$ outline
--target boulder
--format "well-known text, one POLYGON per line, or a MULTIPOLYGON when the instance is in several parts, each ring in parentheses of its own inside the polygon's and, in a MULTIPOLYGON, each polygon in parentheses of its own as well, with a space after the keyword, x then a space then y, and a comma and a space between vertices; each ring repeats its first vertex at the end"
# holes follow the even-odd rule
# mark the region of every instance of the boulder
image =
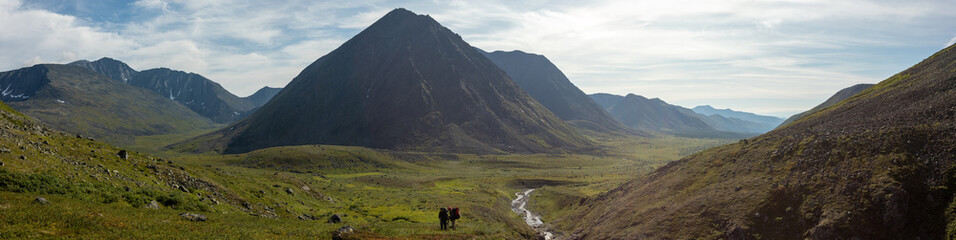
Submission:
POLYGON ((342 221, 341 217, 338 214, 334 214, 329 218, 328 223, 338 223, 342 221))
POLYGON ((33 203, 41 204, 42 205, 49 204, 49 201, 42 197, 37 196, 33 203))
POLYGON ((150 209, 158 209, 160 208, 160 204, 155 200, 154 200, 150 202, 145 206, 145 208, 150 209))
POLYGON ((207 220, 206 216, 202 215, 203 214, 187 213, 182 213, 178 215, 190 221, 193 221, 197 222, 201 221, 205 221, 207 220))
POLYGON ((120 158, 124 160, 128 160, 129 159, 129 155, 127 151, 125 150, 120 150, 117 154, 120 158))
POLYGON ((337 230, 333 231, 332 235, 332 239, 335 240, 340 240, 353 239, 353 238, 352 234, 356 231, 350 226, 347 225, 342 227, 337 230))

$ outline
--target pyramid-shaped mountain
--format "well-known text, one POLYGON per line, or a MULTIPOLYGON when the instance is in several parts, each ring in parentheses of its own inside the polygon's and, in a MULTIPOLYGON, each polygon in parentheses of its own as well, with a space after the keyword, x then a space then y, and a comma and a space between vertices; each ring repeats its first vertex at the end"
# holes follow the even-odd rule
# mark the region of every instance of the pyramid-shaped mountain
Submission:
POLYGON ((500 68, 505 71, 514 82, 532 97, 547 108, 561 119, 570 122, 576 126, 601 132, 633 133, 634 131, 625 126, 610 116, 606 111, 572 83, 553 63, 544 56, 517 51, 506 52, 502 51, 497 51, 489 53, 482 51, 485 55, 500 68))
POLYGON ((580 151, 592 147, 593 143, 583 137, 523 91, 503 71, 460 37, 428 16, 416 14, 403 9, 395 9, 335 50, 320 58, 305 69, 270 101, 252 115, 220 131, 192 140, 211 149, 232 153, 240 153, 273 146, 315 144, 353 145, 402 150, 472 153, 580 151))
POLYGON ((912 67, 830 106, 763 135, 689 156, 660 168, 647 176, 633 180, 601 196, 590 198, 579 211, 564 220, 580 239, 912 239, 954 239, 956 222, 956 81, 956 46, 950 46, 912 67))

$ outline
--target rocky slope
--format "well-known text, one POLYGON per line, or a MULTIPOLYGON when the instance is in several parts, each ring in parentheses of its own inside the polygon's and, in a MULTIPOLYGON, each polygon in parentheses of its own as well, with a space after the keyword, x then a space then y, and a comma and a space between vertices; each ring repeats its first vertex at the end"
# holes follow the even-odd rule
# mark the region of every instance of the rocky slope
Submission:
POLYGON ((579 212, 560 221, 568 229, 577 229, 575 235, 578 239, 690 239, 949 239, 955 237, 956 214, 953 210, 956 187, 956 82, 956 49, 950 46, 910 68, 831 106, 769 133, 733 144, 705 151, 670 164, 579 206, 579 212))
POLYGON ((807 111, 793 115, 778 125, 779 126, 783 126, 793 122, 802 117, 807 116, 831 106, 835 105, 839 102, 875 85, 876 84, 858 84, 856 85, 842 89, 822 103, 818 105, 807 111))
POLYGON ((305 69, 272 100, 250 116, 224 129, 178 145, 200 150, 214 150, 229 153, 240 153, 274 146, 316 144, 353 145, 392 149, 470 153, 531 152, 555 152, 578 151, 593 148, 593 143, 579 134, 523 91, 498 67, 460 37, 431 18, 402 9, 395 9, 332 52, 320 58, 305 69))

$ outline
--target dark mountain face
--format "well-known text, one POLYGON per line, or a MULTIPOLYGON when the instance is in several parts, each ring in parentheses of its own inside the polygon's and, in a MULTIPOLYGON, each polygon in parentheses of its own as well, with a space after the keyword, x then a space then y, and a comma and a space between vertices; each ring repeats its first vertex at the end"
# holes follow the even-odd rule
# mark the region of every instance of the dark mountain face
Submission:
POLYGON ((0 100, 7 102, 11 102, 24 101, 35 95, 38 90, 49 83, 49 79, 47 77, 48 68, 42 65, 37 65, 32 67, 0 73, 0 88, 3 88, 0 92, 0 100))
POLYGON ((588 96, 596 103, 600 106, 605 109, 609 108, 615 104, 621 101, 624 97, 624 96, 608 94, 606 93, 599 93, 595 94, 592 94, 588 96))
POLYGON ((822 103, 807 111, 793 115, 777 126, 783 126, 793 122, 802 117, 807 116, 831 106, 835 105, 835 104, 875 85, 876 84, 859 84, 842 89, 822 103))
POLYGON ((738 122, 732 125, 735 126, 740 126, 740 130, 726 130, 729 131, 755 133, 764 133, 774 129, 785 120, 777 117, 757 115, 757 114, 746 112, 736 111, 729 109, 716 109, 708 105, 694 107, 692 110, 697 113, 707 116, 718 115, 733 122, 738 122))
POLYGON ((198 74, 172 70, 165 68, 159 68, 138 72, 133 80, 129 81, 129 85, 151 90, 163 96, 180 103, 197 113, 216 122, 223 123, 233 122, 239 119, 244 112, 251 110, 255 107, 252 102, 238 97, 227 91, 220 85, 198 74))
POLYGON ((76 61, 68 64, 70 65, 82 67, 105 75, 111 79, 125 83, 126 83, 133 79, 138 72, 133 69, 123 62, 110 58, 105 57, 92 62, 84 60, 76 61))
POLYGON ((768 133, 739 143, 708 150, 669 164, 644 177, 634 180, 587 203, 575 214, 564 220, 571 224, 581 239, 669 239, 709 238, 760 239, 950 239, 956 237, 952 227, 956 222, 955 202, 956 187, 956 99, 956 47, 950 46, 910 68, 835 104, 768 133))
POLYGON ((60 130, 101 138, 117 144, 129 144, 129 136, 157 134, 194 130, 210 126, 209 121, 180 105, 146 90, 134 87, 109 79, 105 76, 82 67, 67 65, 46 64, 0 73, 0 84, 10 86, 10 106, 25 114, 60 130))
POLYGON ((266 103, 282 90, 282 88, 264 87, 257 91, 253 94, 242 99, 244 99, 253 103, 255 107, 260 107, 266 103))
POLYGON ((507 73, 514 82, 532 97, 561 119, 567 121, 583 121, 587 122, 576 126, 596 126, 589 129, 601 132, 611 132, 626 133, 633 132, 610 116, 606 111, 572 83, 557 67, 544 56, 516 51, 509 52, 497 51, 490 53, 482 51, 485 56, 507 73))
POLYGON ((226 142, 225 153, 236 153, 274 146, 316 144, 355 145, 393 149, 473 153, 577 151, 592 147, 591 143, 516 86, 504 72, 458 36, 429 17, 415 14, 403 9, 396 9, 388 14, 329 54, 320 58, 305 69, 277 95, 252 115, 219 132, 197 139, 220 139, 206 142, 226 142))

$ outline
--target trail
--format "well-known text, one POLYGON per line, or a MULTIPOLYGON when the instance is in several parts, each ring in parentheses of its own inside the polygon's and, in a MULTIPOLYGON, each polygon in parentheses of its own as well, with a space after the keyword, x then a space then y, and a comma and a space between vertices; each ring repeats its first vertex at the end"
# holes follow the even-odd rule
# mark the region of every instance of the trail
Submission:
POLYGON ((556 236, 553 232, 549 231, 542 220, 540 215, 534 213, 526 209, 526 203, 530 200, 530 196, 535 189, 530 189, 525 191, 516 193, 517 198, 513 200, 511 204, 512 210, 524 219, 526 223, 534 229, 541 236, 546 240, 552 240, 556 238, 556 236))

